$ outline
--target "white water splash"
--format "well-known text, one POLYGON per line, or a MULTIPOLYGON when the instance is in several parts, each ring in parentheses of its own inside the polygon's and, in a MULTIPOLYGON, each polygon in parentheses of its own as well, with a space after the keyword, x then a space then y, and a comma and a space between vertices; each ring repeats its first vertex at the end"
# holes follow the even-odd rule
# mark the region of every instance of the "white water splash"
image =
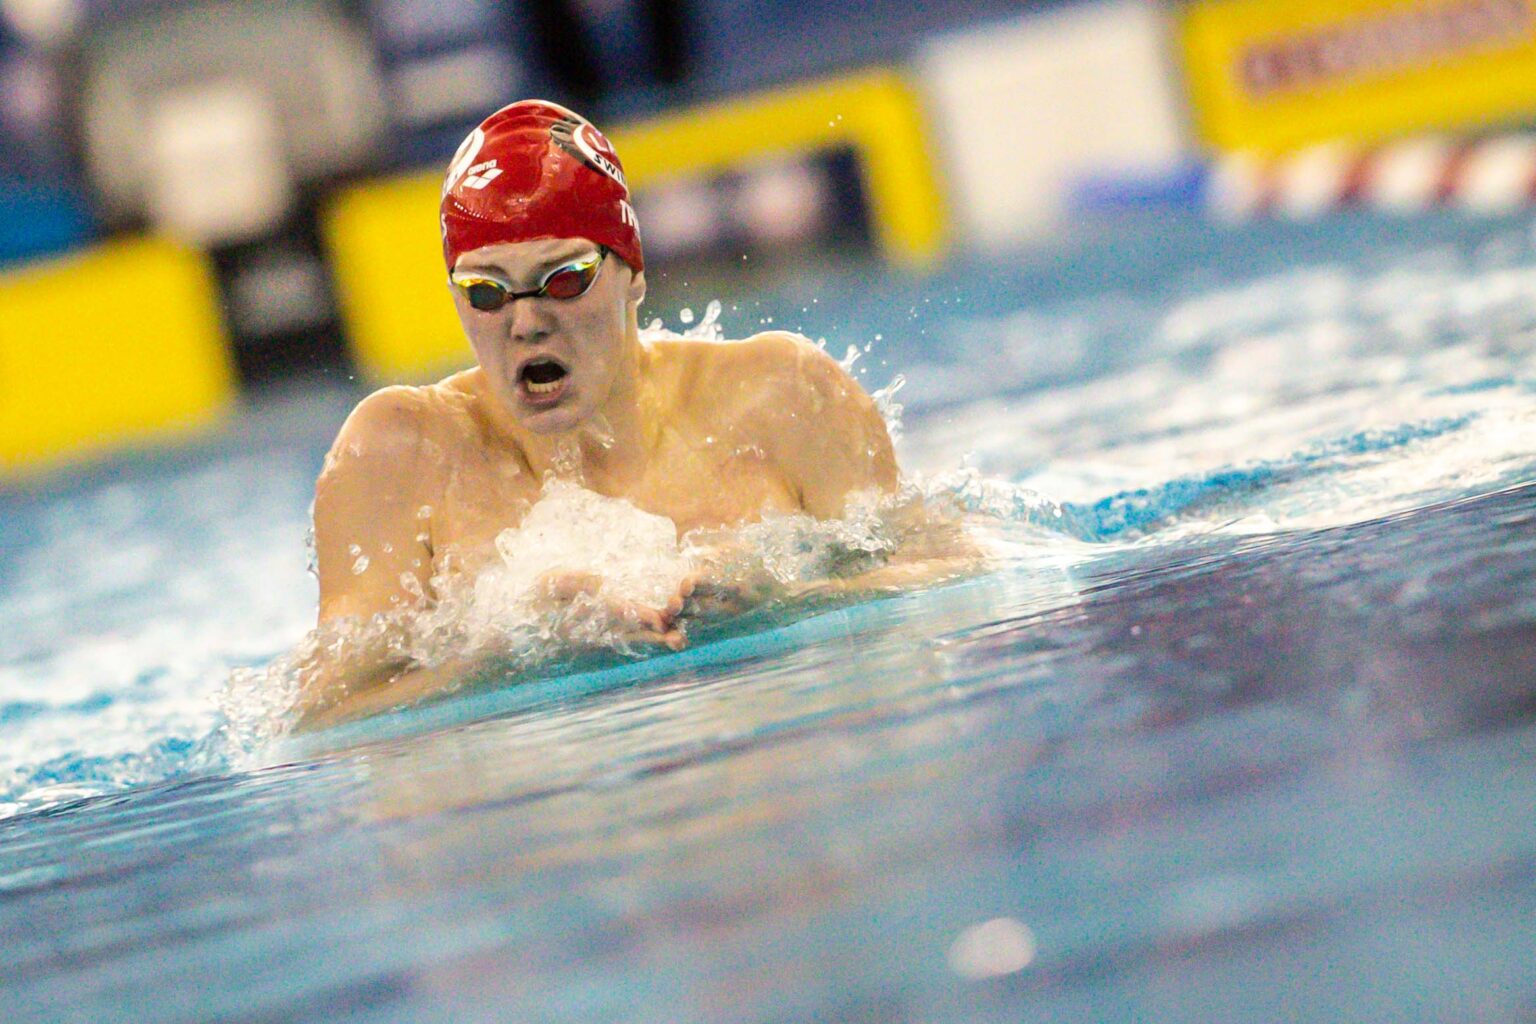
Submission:
POLYGON ((265 751, 289 730, 302 664, 323 649, 337 657, 349 647, 385 649, 402 659, 430 666, 490 656, 513 675, 576 649, 605 649, 637 657, 651 652, 648 646, 636 643, 635 618, 614 609, 661 607, 678 595, 686 579, 704 572, 716 587, 738 588, 758 604, 828 579, 846 578, 881 566, 906 543, 928 543, 920 534, 932 527, 952 529, 959 490, 949 481, 905 487, 896 495, 853 495, 842 519, 820 520, 806 514, 774 514, 740 528, 697 530, 680 537, 672 520, 642 511, 628 501, 599 495, 572 482, 552 479, 518 525, 499 532, 494 544, 497 557, 474 574, 439 575, 432 580, 437 599, 416 610, 330 624, 312 632, 291 654, 261 669, 236 673, 222 695, 223 727, 208 749, 244 768, 261 763, 265 751), (561 601, 551 602, 548 581, 564 577, 585 578, 595 585, 561 601))
MULTIPOLYGON (((1014 310, 929 324, 930 347, 902 362, 911 386, 898 378, 875 394, 894 434, 904 425, 898 394, 909 408, 901 463, 934 473, 908 486, 969 516, 982 538, 1007 538, 1030 569, 1051 558, 1080 565, 1088 536, 1102 551, 1110 514, 1139 501, 1146 523, 1112 536, 1133 543, 1168 543, 1191 531, 1267 532, 1348 523, 1459 494, 1529 480, 1536 443, 1536 245, 1497 259, 1441 251, 1383 267, 1314 267, 1132 306, 1108 296, 1061 310, 1014 310), (1453 424, 1388 443, 1402 426, 1453 424), (1111 510, 1079 531, 1071 520, 1102 507, 1111 510), (1258 484, 1245 490, 1222 483, 1227 477, 1258 484), (969 451, 976 468, 952 471, 969 451)), ((0 604, 0 683, 9 703, 0 708, 0 817, 197 768, 183 752, 213 725, 220 684, 234 667, 249 665, 223 693, 230 751, 252 751, 284 724, 286 659, 269 660, 313 622, 313 584, 303 573, 301 539, 314 466, 294 456, 294 427, 231 453, 213 467, 118 478, 53 499, 18 544, 0 604)), ((861 527, 771 520, 747 535, 745 559, 776 581, 879 562, 881 543, 902 535, 890 512, 861 527)), ((718 302, 681 335, 650 324, 645 337, 724 341, 718 302)), ((466 636, 422 629, 409 642, 445 652, 466 636)))
POLYGON ((723 326, 719 323, 724 308, 719 300, 711 300, 706 306, 704 314, 697 323, 693 323, 694 314, 690 308, 680 311, 679 319, 685 326, 685 330, 680 333, 668 329, 660 318, 655 318, 641 328, 640 335, 641 341, 686 339, 710 341, 725 341, 723 326))

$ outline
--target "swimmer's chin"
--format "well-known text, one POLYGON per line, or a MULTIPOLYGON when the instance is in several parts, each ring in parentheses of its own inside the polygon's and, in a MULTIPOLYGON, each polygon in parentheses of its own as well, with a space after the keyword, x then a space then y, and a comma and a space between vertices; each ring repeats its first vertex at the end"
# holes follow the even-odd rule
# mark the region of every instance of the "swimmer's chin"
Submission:
POLYGON ((592 418, 592 414, 575 390, 571 387, 551 401, 538 400, 537 396, 524 395, 520 387, 511 397, 503 399, 520 425, 531 432, 540 435, 554 435, 568 432, 581 426, 592 418))
POLYGON ((518 421, 530 434, 552 439, 558 443, 562 436, 573 435, 589 422, 590 417, 578 415, 564 416, 545 415, 534 417, 519 416, 518 421))

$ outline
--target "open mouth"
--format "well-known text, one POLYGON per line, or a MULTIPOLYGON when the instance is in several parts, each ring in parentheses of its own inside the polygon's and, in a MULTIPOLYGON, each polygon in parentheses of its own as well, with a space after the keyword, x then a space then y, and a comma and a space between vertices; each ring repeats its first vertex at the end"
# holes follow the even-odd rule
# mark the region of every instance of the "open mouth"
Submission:
POLYGON ((566 368, 553 360, 539 358, 532 360, 521 368, 518 375, 519 384, 531 396, 538 398, 550 398, 564 388, 568 372, 566 368))

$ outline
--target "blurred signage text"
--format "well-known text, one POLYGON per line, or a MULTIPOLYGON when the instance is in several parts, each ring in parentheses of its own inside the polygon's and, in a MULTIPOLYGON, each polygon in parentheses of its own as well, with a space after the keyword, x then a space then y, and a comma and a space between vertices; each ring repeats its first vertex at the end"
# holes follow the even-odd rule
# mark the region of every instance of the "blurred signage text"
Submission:
POLYGON ((1203 0, 1187 7, 1183 19, 1183 50, 1199 126, 1206 141, 1220 148, 1281 152, 1327 140, 1373 141, 1417 132, 1472 129, 1536 119, 1536 0, 1237 0, 1203 0))

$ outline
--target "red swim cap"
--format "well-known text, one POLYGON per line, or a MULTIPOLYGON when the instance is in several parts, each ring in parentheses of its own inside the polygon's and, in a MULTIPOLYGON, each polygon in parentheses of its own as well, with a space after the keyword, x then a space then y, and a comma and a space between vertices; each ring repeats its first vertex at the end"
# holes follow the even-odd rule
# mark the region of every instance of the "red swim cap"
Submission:
POLYGON ((489 244, 548 238, 580 237, 608 247, 638 273, 644 267, 638 227, 621 164, 610 142, 592 124, 564 107, 540 100, 525 100, 508 105, 485 119, 461 144, 446 174, 440 206, 444 253, 450 271, 461 254, 489 244))

